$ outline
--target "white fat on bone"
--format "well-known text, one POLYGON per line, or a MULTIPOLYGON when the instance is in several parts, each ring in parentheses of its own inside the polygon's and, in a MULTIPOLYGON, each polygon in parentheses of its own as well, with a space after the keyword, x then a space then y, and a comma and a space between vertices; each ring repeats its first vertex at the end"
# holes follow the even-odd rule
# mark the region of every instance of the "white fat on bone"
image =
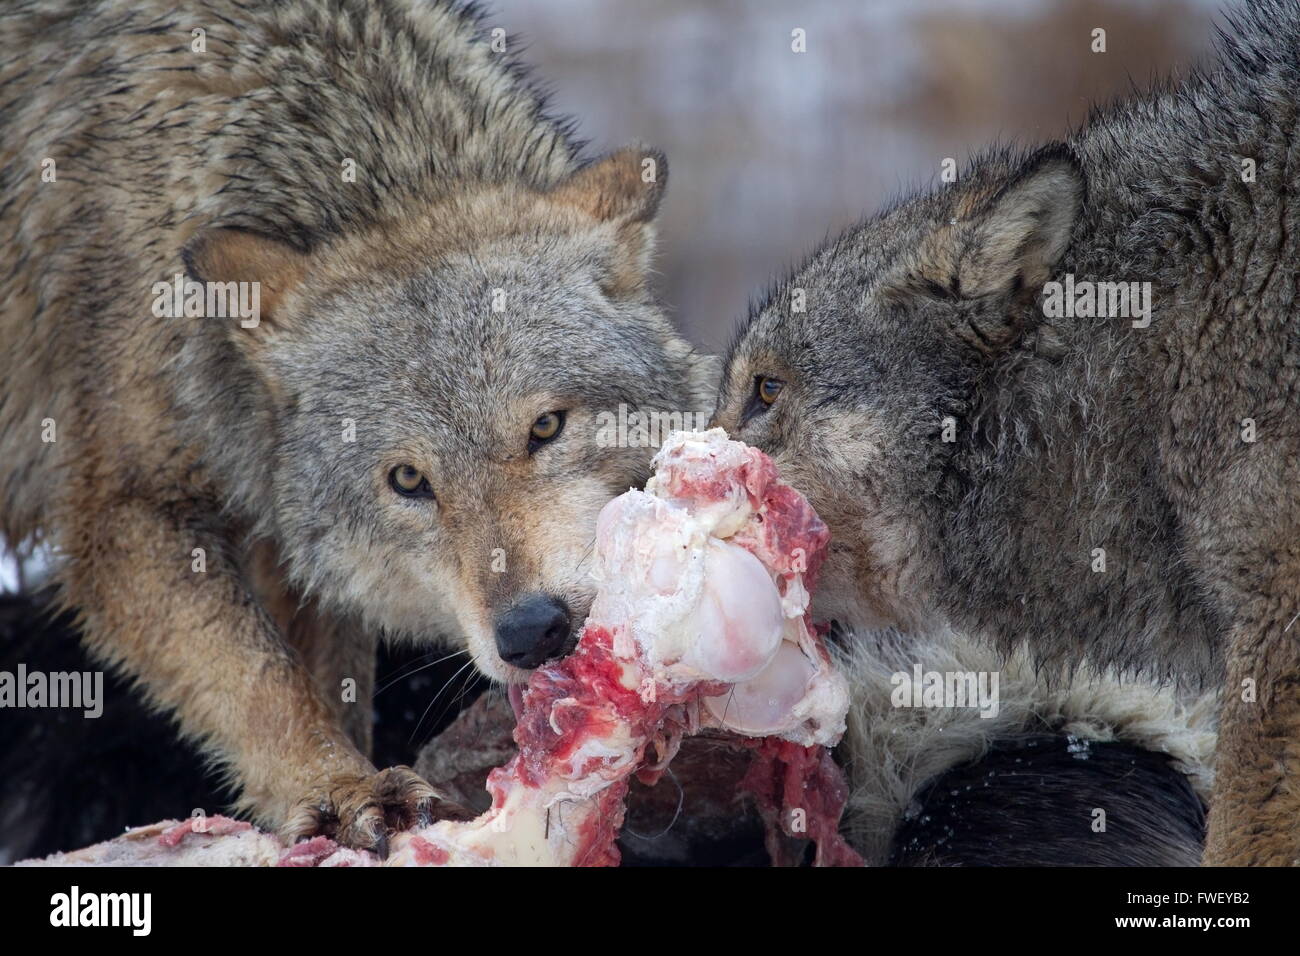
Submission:
MULTIPOLYGON (((607 504, 598 521, 595 576, 599 590, 576 654, 580 656, 593 633, 611 633, 618 682, 645 702, 680 701, 693 710, 697 726, 717 728, 748 736, 777 737, 805 746, 832 746, 842 734, 848 705, 847 684, 832 669, 817 637, 804 620, 809 598, 800 572, 775 573, 754 553, 731 540, 761 519, 739 477, 757 453, 717 430, 675 433, 654 459, 659 471, 644 491, 631 490, 607 504), (694 494, 674 496, 685 486, 694 494)), ((569 865, 591 862, 592 844, 585 836, 602 815, 622 812, 622 789, 615 809, 599 797, 638 768, 658 725, 632 716, 585 738, 572 756, 549 761, 545 778, 526 782, 517 774, 519 757, 490 783, 495 806, 480 818, 466 823, 445 821, 415 833, 394 837, 392 863, 443 861, 450 864, 569 865)), ((531 686, 524 707, 549 707, 551 728, 560 731, 557 713, 577 702, 539 699, 531 686)))

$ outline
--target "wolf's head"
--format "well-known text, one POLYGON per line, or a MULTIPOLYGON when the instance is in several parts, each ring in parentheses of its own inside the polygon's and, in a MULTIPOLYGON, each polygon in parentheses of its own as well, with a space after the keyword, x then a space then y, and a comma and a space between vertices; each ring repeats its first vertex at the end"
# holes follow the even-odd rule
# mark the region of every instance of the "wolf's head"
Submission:
POLYGON ((979 390, 1008 367, 1030 330, 1035 296, 1066 249, 1082 199, 1082 178, 1072 159, 1062 151, 1049 149, 1020 162, 1002 155, 980 164, 962 184, 903 203, 820 249, 756 311, 729 353, 714 420, 733 436, 762 448, 775 458, 785 478, 807 495, 832 531, 832 545, 816 601, 818 615, 858 627, 924 627, 929 611, 927 575, 940 565, 934 546, 936 504, 954 493, 952 459, 968 436, 979 390))
POLYGON ((265 476, 232 476, 267 532, 279 542, 295 580, 316 596, 396 635, 464 640, 480 671, 506 681, 567 649, 594 596, 588 568, 598 511, 610 498, 645 481, 654 447, 624 440, 606 425, 620 408, 698 413, 712 406, 712 376, 656 306, 646 284, 655 215, 667 173, 662 155, 629 149, 588 166, 550 191, 497 185, 454 196, 435 208, 307 252, 249 232, 218 229, 199 235, 186 250, 190 273, 204 280, 260 282, 261 317, 255 329, 229 325, 239 359, 231 365, 261 395, 257 420, 237 427, 275 436, 266 446, 265 476))

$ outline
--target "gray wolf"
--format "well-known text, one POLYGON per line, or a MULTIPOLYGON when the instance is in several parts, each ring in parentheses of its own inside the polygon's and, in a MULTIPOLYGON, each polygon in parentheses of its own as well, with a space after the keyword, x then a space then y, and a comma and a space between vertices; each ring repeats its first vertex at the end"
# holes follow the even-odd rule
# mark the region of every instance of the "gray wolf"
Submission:
POLYGON ((668 167, 656 151, 634 147, 583 165, 574 139, 472 10, 450 0, 297 0, 257 9, 231 0, 46 0, 6 4, 0 58, 0 164, 7 184, 0 217, 6 265, 0 277, 0 530, 11 545, 41 536, 58 554, 57 580, 95 655, 119 668, 230 776, 245 811, 291 837, 324 832, 351 846, 385 849, 388 829, 454 810, 407 767, 376 770, 367 757, 376 637, 450 642, 487 674, 507 682, 565 648, 591 597, 584 564, 601 504, 647 477, 650 449, 596 442, 597 415, 617 408, 704 409, 710 377, 659 309, 645 281, 668 167))
POLYGON ((1185 80, 1100 110, 1065 140, 1034 150, 992 149, 975 158, 956 183, 903 200, 818 250, 755 309, 729 354, 714 423, 772 454, 788 480, 807 494, 834 532, 815 612, 853 628, 892 626, 924 632, 947 625, 1009 651, 1024 644, 1047 671, 1086 663, 1222 689, 1222 708, 1205 863, 1290 865, 1300 862, 1300 479, 1300 328, 1294 317, 1300 238, 1295 130, 1300 113, 1300 7, 1261 1, 1239 14, 1219 41, 1217 59, 1185 80))

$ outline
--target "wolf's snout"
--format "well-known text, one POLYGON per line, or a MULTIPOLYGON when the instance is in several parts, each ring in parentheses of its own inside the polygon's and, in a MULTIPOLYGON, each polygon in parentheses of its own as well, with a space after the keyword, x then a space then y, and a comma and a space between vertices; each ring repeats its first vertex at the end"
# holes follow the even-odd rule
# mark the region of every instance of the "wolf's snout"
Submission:
POLYGON ((571 615, 564 602, 545 594, 530 594, 498 616, 495 626, 495 642, 500 658, 508 664, 525 669, 535 668, 544 662, 561 654, 570 636, 571 615))

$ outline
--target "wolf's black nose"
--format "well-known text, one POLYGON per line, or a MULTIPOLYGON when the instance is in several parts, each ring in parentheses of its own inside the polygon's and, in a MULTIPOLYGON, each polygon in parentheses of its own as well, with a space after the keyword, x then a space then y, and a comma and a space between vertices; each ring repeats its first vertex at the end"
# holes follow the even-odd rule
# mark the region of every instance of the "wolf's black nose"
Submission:
POLYGON ((570 632, 570 613, 564 602, 545 594, 537 593, 528 595, 497 617, 495 625, 495 640, 499 655, 507 664, 526 669, 535 668, 547 660, 559 656, 568 640, 570 632))

